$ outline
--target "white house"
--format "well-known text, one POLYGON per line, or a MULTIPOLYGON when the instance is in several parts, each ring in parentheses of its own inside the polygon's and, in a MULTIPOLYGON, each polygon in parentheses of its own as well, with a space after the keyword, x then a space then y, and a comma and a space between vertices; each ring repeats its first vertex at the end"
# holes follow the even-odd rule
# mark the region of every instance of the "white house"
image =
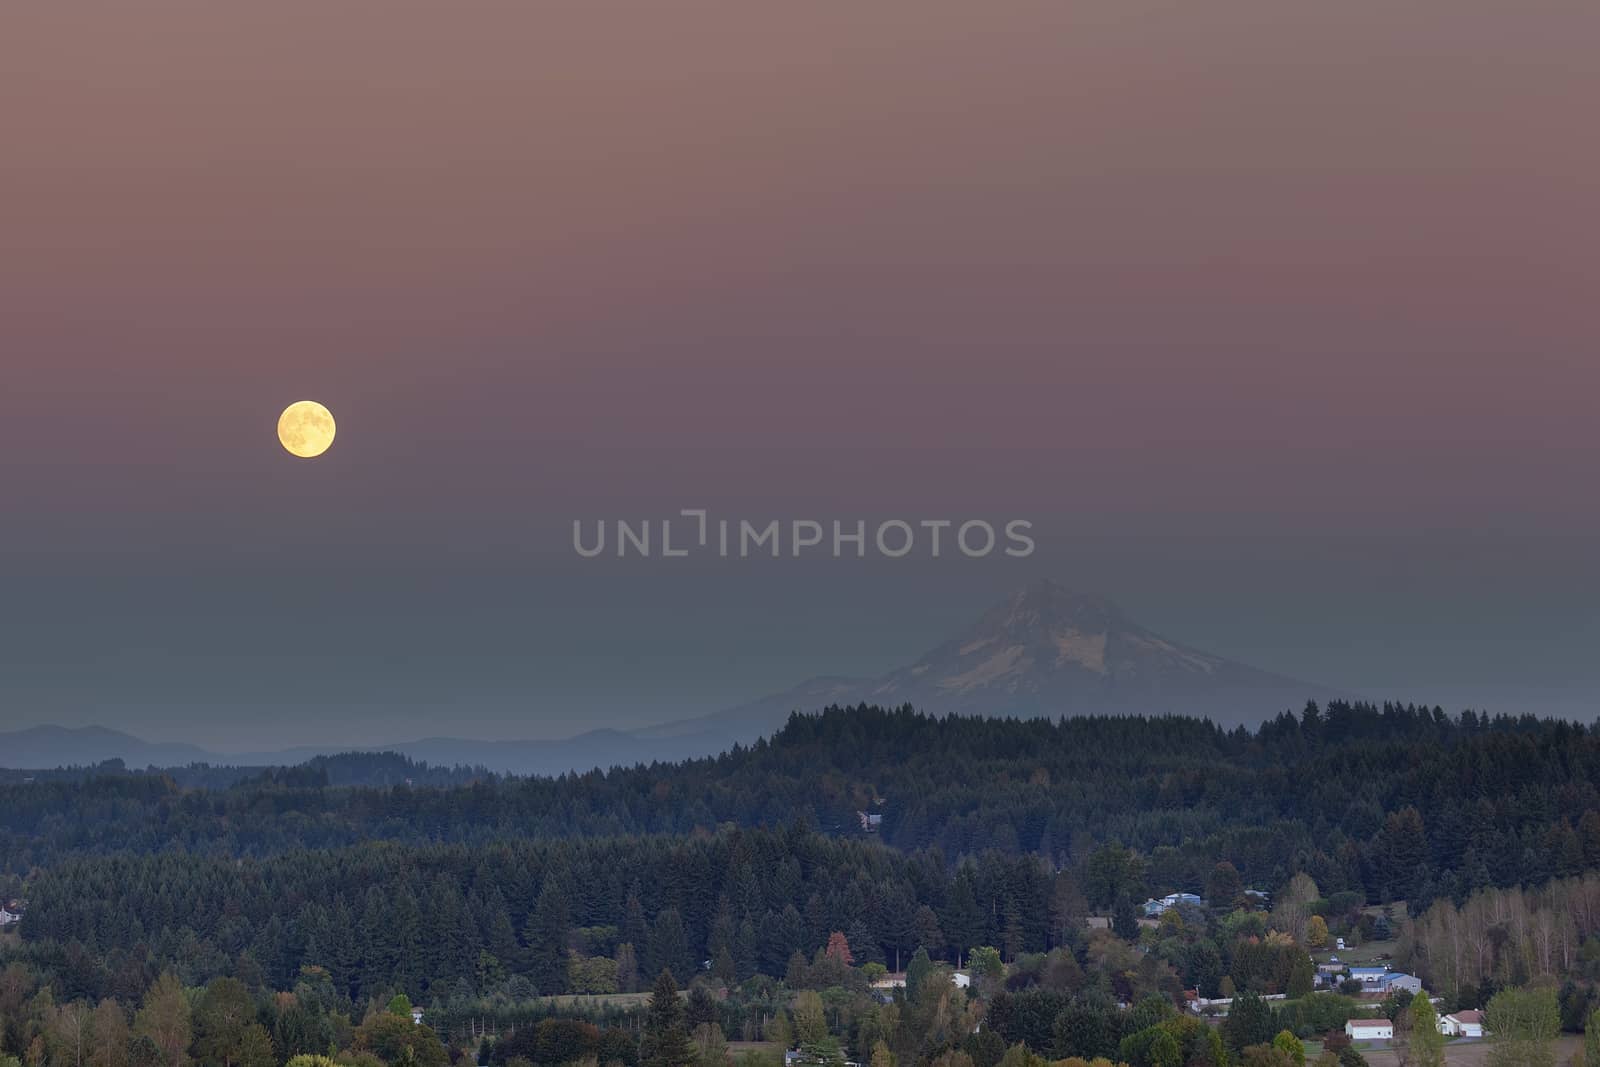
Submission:
POLYGON ((970 987, 971 981, 970 975, 966 972, 960 971, 954 971, 951 977, 953 985, 959 988, 965 989, 970 987))
POLYGON ((1365 990, 1372 991, 1380 989, 1386 975, 1390 973, 1388 967, 1350 967, 1351 977, 1360 981, 1365 990))
POLYGON ((0 907, 0 928, 20 921, 22 916, 3 907, 0 907))
POLYGON ((1346 1034, 1355 1042, 1387 1041, 1393 1038, 1393 1024, 1389 1019, 1378 1018, 1374 1019, 1352 1019, 1347 1022, 1345 1028, 1346 1034))
POLYGON ((1471 1038, 1480 1038, 1484 1037, 1483 1012, 1475 1010, 1469 1010, 1446 1015, 1439 1019, 1439 1031, 1448 1036, 1471 1038))

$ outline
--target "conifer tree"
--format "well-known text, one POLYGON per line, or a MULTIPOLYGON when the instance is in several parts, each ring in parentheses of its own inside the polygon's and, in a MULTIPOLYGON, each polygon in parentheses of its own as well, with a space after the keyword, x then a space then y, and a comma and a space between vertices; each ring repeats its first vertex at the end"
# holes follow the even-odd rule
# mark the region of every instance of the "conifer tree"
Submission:
POLYGON ((693 1067, 698 1063, 699 1053, 687 1030, 684 1008, 680 1000, 678 986, 670 972, 663 970, 654 985, 646 1016, 640 1047, 639 1067, 693 1067))

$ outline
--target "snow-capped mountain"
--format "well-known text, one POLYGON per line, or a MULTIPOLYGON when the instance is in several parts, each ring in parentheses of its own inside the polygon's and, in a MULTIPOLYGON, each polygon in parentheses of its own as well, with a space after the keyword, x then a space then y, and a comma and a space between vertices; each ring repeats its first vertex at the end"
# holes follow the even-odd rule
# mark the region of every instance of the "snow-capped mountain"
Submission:
MULTIPOLYGON (((793 712, 857 704, 912 705, 926 712, 1023 717, 1099 714, 1182 714, 1208 717, 1222 725, 1255 724, 1283 710, 1299 710, 1309 698, 1322 701, 1347 695, 1323 686, 1275 675, 1189 647, 1139 626, 1105 598, 1074 593, 1046 580, 1020 590, 988 610, 972 627, 911 663, 875 679, 818 677, 781 692, 713 714, 636 730, 599 729, 560 741, 487 741, 442 737, 363 748, 397 752, 432 763, 480 765, 499 771, 542 774, 711 755, 776 732, 793 712)), ((343 749, 317 746, 272 753, 217 755, 190 746, 154 745, 112 730, 43 727, 0 736, 0 767, 49 767, 121 758, 133 766, 182 764, 198 760, 249 765, 296 763, 343 749)))
POLYGON ((1141 627, 1103 597, 1073 593, 1045 580, 1019 591, 986 612, 971 629, 870 685, 862 698, 880 704, 910 703, 927 710, 970 714, 1055 716, 1098 713, 1177 713, 1208 716, 1225 724, 1255 723, 1286 708, 1298 711, 1307 700, 1339 695, 1330 689, 1266 672, 1195 649, 1141 627))
POLYGON ((680 738, 697 732, 746 742, 778 728, 792 711, 865 702, 891 706, 909 703, 927 712, 1027 717, 1096 714, 1183 714, 1208 717, 1224 725, 1255 724, 1283 710, 1299 711, 1308 699, 1325 700, 1349 695, 1324 686, 1270 673, 1189 647, 1139 626, 1104 597, 1075 593, 1052 581, 1040 581, 1016 592, 987 611, 972 627, 909 664, 876 679, 822 678, 723 712, 641 732, 644 736, 680 738))

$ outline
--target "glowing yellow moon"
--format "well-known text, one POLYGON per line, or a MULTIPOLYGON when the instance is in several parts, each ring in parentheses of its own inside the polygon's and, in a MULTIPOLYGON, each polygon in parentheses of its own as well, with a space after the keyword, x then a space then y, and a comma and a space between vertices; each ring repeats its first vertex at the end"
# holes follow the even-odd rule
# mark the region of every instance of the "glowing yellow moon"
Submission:
POLYGON ((331 411, 316 401, 299 401, 287 406, 278 420, 277 431, 280 442, 289 453, 302 458, 321 456, 332 444, 337 430, 331 411))

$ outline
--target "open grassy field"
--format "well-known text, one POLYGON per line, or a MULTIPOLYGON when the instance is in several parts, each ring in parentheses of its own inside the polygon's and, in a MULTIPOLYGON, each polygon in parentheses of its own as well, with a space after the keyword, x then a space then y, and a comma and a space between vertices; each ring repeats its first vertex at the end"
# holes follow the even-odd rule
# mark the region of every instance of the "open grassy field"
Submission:
POLYGON ((728 1041, 729 1054, 736 1056, 747 1053, 765 1053, 777 1055, 781 1055, 783 1049, 777 1042, 757 1041, 748 1042, 742 1041, 728 1041))
POLYGON ((560 1009, 580 1012, 602 1010, 608 1007, 636 1008, 645 1006, 652 995, 648 992, 595 995, 568 995, 540 998, 543 1003, 551 1004, 560 1009))
MULTIPOLYGON (((1354 966, 1392 964, 1394 954, 1398 946, 1398 939, 1365 942, 1342 950, 1331 947, 1313 955, 1318 963, 1327 962, 1331 955, 1337 955, 1341 962, 1354 966)), ((1400 900, 1390 906, 1391 923, 1396 934, 1409 914, 1405 902, 1400 900)), ((1379 916, 1383 911, 1382 906, 1371 906, 1363 909, 1363 913, 1379 916)))
POLYGON ((1386 963, 1392 964, 1394 953, 1399 945, 1397 939, 1371 942, 1343 950, 1331 949, 1314 954, 1314 959, 1320 963, 1328 961, 1331 956, 1338 955, 1340 962, 1353 966, 1380 966, 1386 963))
MULTIPOLYGON (((1446 1045, 1445 1061, 1448 1067, 1483 1067, 1487 1062, 1490 1043, 1485 1041, 1457 1041, 1446 1045)), ((1582 1039, 1574 1035, 1564 1035, 1558 1043, 1555 1063, 1563 1066, 1571 1062, 1574 1055, 1581 1052, 1582 1039)), ((1393 1051, 1362 1051, 1371 1067, 1398 1067, 1398 1058, 1393 1051)))

